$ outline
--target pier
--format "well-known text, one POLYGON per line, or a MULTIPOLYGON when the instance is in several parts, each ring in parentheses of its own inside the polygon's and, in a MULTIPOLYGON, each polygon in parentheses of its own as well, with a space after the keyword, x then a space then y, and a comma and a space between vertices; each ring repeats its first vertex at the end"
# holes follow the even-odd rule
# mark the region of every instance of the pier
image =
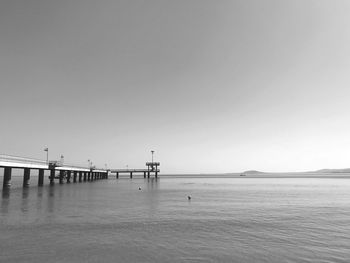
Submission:
POLYGON ((85 182, 87 181, 92 182, 96 180, 108 179, 108 174, 109 170, 105 169, 99 169, 95 167, 83 167, 72 165, 65 164, 59 161, 47 161, 36 159, 15 156, 7 155, 0 155, 0 168, 4 168, 3 188, 9 188, 11 185, 11 181, 12 169, 23 169, 23 187, 28 187, 30 184, 30 175, 32 170, 38 170, 38 186, 43 186, 44 182, 44 176, 45 170, 49 170, 50 174, 49 179, 52 186, 55 184, 55 179, 58 179, 59 184, 63 184, 64 182, 69 183, 85 182))
POLYGON ((160 171, 158 168, 160 165, 160 163, 159 162, 155 162, 151 161, 153 162, 147 162, 146 164, 147 168, 143 169, 111 169, 110 171, 111 173, 115 173, 116 179, 118 179, 120 174, 129 174, 130 178, 132 179, 134 174, 141 174, 145 179, 147 175, 148 179, 153 173, 156 179, 157 178, 160 171))

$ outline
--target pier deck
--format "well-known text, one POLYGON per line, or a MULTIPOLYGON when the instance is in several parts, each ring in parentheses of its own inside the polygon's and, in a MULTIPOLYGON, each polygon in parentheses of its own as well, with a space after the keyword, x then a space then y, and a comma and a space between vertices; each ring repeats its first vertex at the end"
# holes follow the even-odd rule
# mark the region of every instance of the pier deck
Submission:
POLYGON ((29 186, 30 175, 31 169, 39 170, 38 182, 38 186, 43 186, 44 180, 44 170, 50 170, 50 185, 54 185, 54 180, 59 178, 59 183, 62 185, 65 179, 69 184, 72 178, 74 183, 78 182, 88 181, 92 181, 102 179, 108 179, 108 169, 100 169, 93 167, 82 167, 73 165, 63 164, 58 161, 46 161, 37 159, 22 157, 1 154, 0 157, 0 168, 4 168, 4 173, 3 188, 9 188, 11 185, 11 181, 12 169, 24 169, 23 180, 23 187, 29 186), (56 175, 56 172, 59 172, 59 175, 56 175))
POLYGON ((146 178, 146 174, 148 177, 148 179, 153 172, 156 178, 157 178, 160 171, 158 168, 159 165, 160 167, 160 163, 158 162, 147 162, 146 164, 147 168, 141 169, 111 169, 110 172, 116 174, 116 178, 118 179, 120 174, 126 173, 130 175, 130 178, 133 178, 133 174, 136 173, 143 173, 144 178, 146 178))

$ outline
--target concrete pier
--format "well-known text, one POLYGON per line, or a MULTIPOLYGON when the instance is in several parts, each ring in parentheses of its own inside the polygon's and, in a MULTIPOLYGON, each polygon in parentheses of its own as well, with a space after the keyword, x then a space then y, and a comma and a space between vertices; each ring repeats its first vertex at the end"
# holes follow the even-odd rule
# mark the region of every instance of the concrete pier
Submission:
POLYGON ((64 182, 64 175, 65 171, 61 170, 60 169, 59 178, 59 184, 63 184, 64 182))
POLYGON ((73 174, 73 183, 76 183, 77 181, 77 171, 74 171, 73 174))
POLYGON ((70 183, 71 181, 71 171, 66 171, 67 181, 67 183, 70 183))
POLYGON ((96 180, 108 179, 108 174, 109 170, 105 169, 99 169, 95 167, 85 167, 70 165, 66 165, 61 161, 53 161, 34 159, 22 157, 0 154, 0 168, 4 168, 3 183, 3 189, 9 188, 11 184, 12 169, 23 169, 23 180, 22 185, 24 188, 30 186, 30 178, 31 170, 38 170, 38 186, 43 186, 44 184, 45 170, 49 170, 50 174, 49 179, 52 186, 55 184, 55 179, 58 179, 60 184, 64 184, 65 179, 67 183, 73 182, 76 183, 79 179, 79 183, 80 182, 88 180, 92 182, 96 180))
POLYGON ((55 183, 54 184, 55 174, 55 169, 51 169, 50 172, 50 184, 52 187, 55 183))
MULTIPOLYGON (((159 169, 160 163, 158 162, 147 162, 146 164, 147 168, 145 169, 129 169, 131 168, 123 169, 113 169, 109 170, 111 173, 115 173, 116 175, 116 179, 118 179, 120 174, 129 174, 130 178, 133 178, 133 175, 136 174, 143 174, 143 177, 146 178, 146 175, 149 179, 152 173, 153 175, 154 173, 155 178, 158 178, 158 175, 160 171, 159 169)), ((105 176, 108 178, 108 170, 105 176)))
POLYGON ((38 186, 43 186, 44 180, 44 169, 39 169, 38 180, 38 186))
POLYGON ((5 167, 4 170, 3 186, 3 188, 7 188, 11 186, 11 180, 12 168, 10 167, 5 167))
POLYGON ((23 181, 23 187, 28 187, 30 183, 29 184, 30 176, 30 170, 29 168, 25 168, 24 170, 23 181))

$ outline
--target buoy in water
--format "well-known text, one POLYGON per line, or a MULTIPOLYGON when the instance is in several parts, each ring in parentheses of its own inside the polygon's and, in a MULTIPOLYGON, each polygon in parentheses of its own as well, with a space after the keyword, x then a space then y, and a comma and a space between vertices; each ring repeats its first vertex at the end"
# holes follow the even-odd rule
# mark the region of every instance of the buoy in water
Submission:
POLYGON ((137 188, 140 190, 141 190, 141 187, 137 188))
POLYGON ((189 200, 191 200, 191 196, 189 194, 188 199, 189 200))

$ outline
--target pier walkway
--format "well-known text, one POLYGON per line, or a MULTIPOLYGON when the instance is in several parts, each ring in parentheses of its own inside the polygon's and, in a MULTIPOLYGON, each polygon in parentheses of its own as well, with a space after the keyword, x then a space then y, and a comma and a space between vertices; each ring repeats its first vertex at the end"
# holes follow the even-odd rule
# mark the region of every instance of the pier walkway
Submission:
POLYGON ((65 179, 68 184, 73 180, 73 183, 87 181, 93 181, 103 179, 108 179, 108 169, 98 169, 94 167, 83 167, 67 164, 62 163, 59 161, 47 161, 36 159, 0 154, 0 168, 4 168, 3 188, 9 188, 11 185, 11 181, 12 169, 23 169, 23 187, 29 186, 30 176, 31 170, 39 170, 38 179, 38 186, 43 186, 44 180, 44 173, 46 169, 50 171, 49 181, 50 179, 50 185, 55 185, 55 179, 58 179, 60 184, 63 184, 65 179))
POLYGON ((111 169, 110 172, 116 174, 116 178, 118 179, 119 178, 119 174, 129 174, 131 179, 132 177, 133 179, 133 174, 135 174, 140 173, 138 174, 143 174, 143 177, 146 178, 146 174, 149 179, 152 173, 153 173, 156 179, 158 177, 158 173, 161 171, 158 168, 159 165, 160 167, 160 163, 158 162, 147 162, 146 164, 147 168, 145 169, 111 169))

